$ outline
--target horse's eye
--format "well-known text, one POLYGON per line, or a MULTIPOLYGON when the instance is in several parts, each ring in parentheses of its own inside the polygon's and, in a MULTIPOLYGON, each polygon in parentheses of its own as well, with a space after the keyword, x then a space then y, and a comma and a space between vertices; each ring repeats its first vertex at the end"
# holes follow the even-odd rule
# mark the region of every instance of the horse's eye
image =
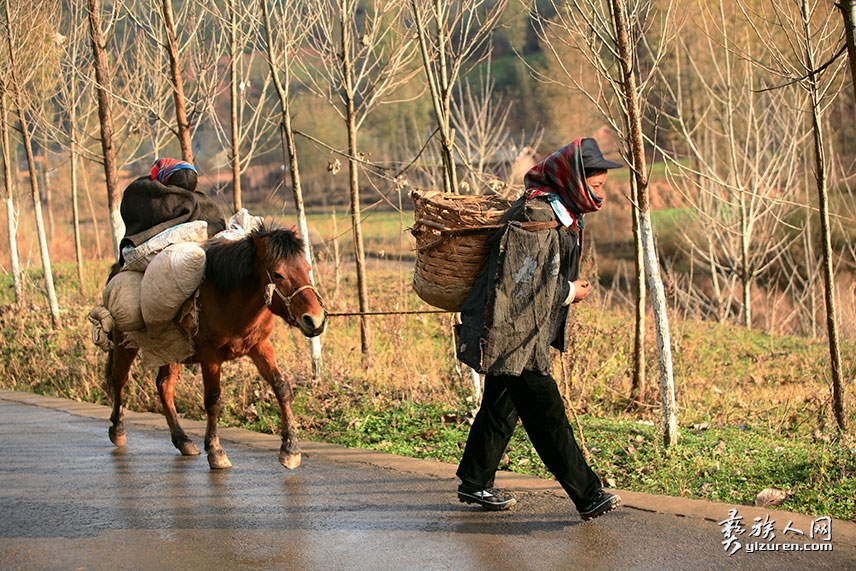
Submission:
POLYGON ((284 279, 284 276, 281 274, 277 272, 274 272, 273 274, 273 278, 278 281, 284 279))

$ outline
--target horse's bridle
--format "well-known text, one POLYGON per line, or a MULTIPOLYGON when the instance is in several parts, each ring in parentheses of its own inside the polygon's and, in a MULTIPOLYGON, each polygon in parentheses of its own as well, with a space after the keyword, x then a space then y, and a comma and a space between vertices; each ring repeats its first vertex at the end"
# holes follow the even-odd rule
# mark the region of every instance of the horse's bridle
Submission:
POLYGON ((281 292, 279 288, 275 283, 269 271, 267 271, 269 282, 266 287, 264 299, 266 307, 270 308, 273 300, 273 294, 276 293, 285 305, 289 315, 286 319, 291 325, 298 325, 298 322, 291 309, 291 304, 294 298, 301 292, 308 289, 314 293, 326 316, 326 307, 320 294, 316 288, 310 284, 303 285, 287 296, 281 292))

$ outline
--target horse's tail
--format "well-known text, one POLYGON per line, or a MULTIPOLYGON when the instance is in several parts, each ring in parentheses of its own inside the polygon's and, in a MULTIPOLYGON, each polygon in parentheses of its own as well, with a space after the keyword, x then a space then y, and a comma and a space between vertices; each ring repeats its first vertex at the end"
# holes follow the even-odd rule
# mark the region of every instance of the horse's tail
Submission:
POLYGON ((107 381, 107 386, 110 387, 112 386, 112 381, 111 377, 112 373, 112 368, 114 356, 114 349, 112 348, 107 351, 107 357, 104 364, 103 374, 103 378, 107 381))

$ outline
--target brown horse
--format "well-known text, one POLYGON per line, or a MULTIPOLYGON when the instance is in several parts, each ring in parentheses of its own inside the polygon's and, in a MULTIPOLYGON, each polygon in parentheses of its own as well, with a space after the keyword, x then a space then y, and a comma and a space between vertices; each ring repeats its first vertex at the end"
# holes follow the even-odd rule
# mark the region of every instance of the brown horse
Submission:
MULTIPOLYGON (((326 312, 320 296, 310 281, 310 267, 304 256, 303 243, 296 233, 286 229, 262 227, 243 238, 233 241, 215 238, 205 243, 206 257, 205 278, 198 292, 198 329, 193 338, 196 354, 184 362, 200 364, 204 388, 204 404, 207 415, 205 445, 210 469, 230 468, 231 464, 219 442, 217 426, 221 408, 221 364, 248 355, 271 386, 279 402, 282 417, 280 463, 289 469, 298 467, 302 458, 296 436, 296 423, 291 409, 293 394, 290 381, 283 376, 275 361, 275 354, 270 339, 277 315, 309 337, 320 335, 326 326, 326 312)), ((139 350, 124 346, 122 332, 114 329, 112 333, 114 344, 107 361, 107 382, 113 401, 109 435, 113 445, 122 446, 127 442, 123 421, 122 391, 128 381, 130 368, 139 350)), ((180 426, 174 402, 174 391, 181 364, 162 365, 158 371, 156 383, 174 446, 184 455, 197 455, 200 451, 180 426)))

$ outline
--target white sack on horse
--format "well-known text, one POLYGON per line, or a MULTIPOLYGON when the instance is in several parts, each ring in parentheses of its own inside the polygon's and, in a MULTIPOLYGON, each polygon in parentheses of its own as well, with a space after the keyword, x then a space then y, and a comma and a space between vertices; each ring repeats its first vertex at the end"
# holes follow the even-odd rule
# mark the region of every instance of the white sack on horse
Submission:
POLYGON ((136 331, 146 328, 141 311, 140 288, 144 272, 132 271, 121 271, 107 283, 102 293, 102 303, 108 310, 112 316, 116 326, 123 331, 136 331))
POLYGON ((141 313, 150 337, 155 339, 170 325, 184 302, 189 299, 200 285, 204 277, 206 256, 205 251, 199 244, 188 242, 170 245, 153 258, 143 276, 140 287, 141 313))
POLYGON ((123 251, 124 263, 123 270, 145 271, 150 262, 162 251, 171 245, 186 242, 201 243, 208 239, 207 222, 202 219, 190 222, 179 224, 161 232, 135 248, 130 248, 123 251))
POLYGON ((249 214, 246 208, 242 208, 235 213, 227 222, 227 229, 220 232, 215 235, 216 238, 231 240, 237 240, 243 238, 263 225, 264 221, 262 217, 249 214))
POLYGON ((145 326, 141 311, 140 294, 140 289, 143 273, 135 271, 123 271, 112 277, 102 292, 102 304, 94 307, 90 312, 88 318, 92 325, 92 342, 103 350, 108 351, 114 347, 109 337, 109 333, 116 327, 123 331, 138 331, 143 330, 145 326))

